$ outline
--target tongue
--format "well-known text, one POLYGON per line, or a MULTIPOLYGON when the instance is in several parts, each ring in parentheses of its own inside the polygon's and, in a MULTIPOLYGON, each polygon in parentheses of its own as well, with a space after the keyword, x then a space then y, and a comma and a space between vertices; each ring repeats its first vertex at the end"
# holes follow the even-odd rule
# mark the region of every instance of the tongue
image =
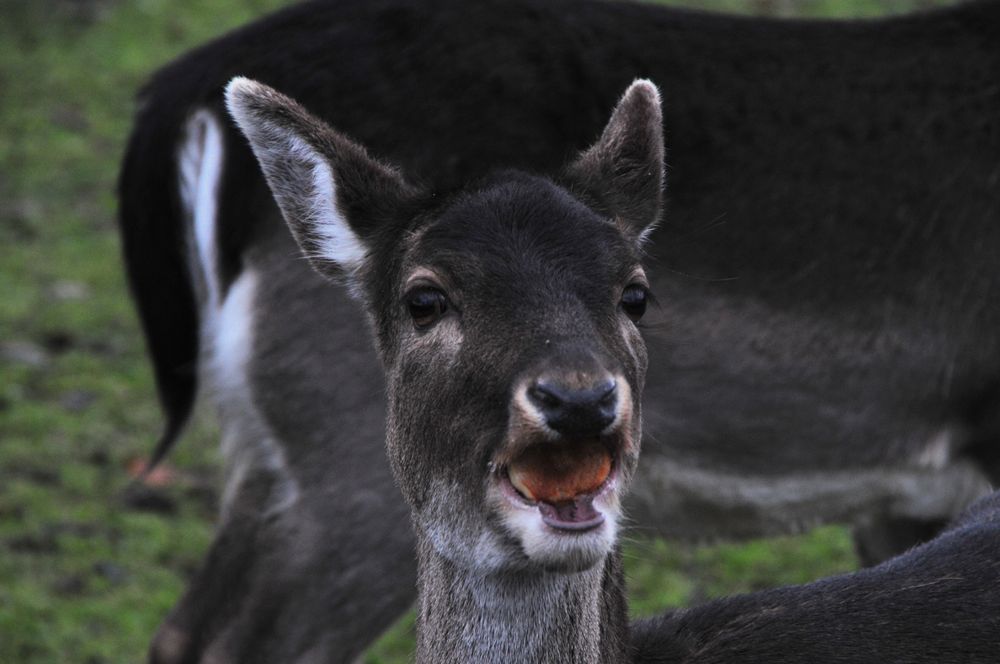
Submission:
MULTIPOLYGON (((564 444, 540 444, 532 446, 511 463, 508 474, 512 483, 527 499, 547 503, 551 506, 576 505, 588 494, 592 494, 605 482, 611 471, 611 455, 604 445, 595 439, 564 444)), ((565 511, 560 506, 557 511, 565 511)))
POLYGON ((604 517, 593 507, 593 495, 577 496, 574 500, 552 504, 543 501, 539 503, 539 510, 544 522, 551 527, 563 530, 570 530, 575 531, 591 529, 603 523, 604 517))

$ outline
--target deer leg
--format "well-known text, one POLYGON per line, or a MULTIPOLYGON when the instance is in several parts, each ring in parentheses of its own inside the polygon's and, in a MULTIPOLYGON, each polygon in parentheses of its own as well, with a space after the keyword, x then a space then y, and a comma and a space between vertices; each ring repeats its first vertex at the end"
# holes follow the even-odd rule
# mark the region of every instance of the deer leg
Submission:
POLYGON ((415 566, 406 515, 400 502, 397 515, 369 496, 341 490, 342 486, 306 488, 295 504, 282 511, 267 510, 277 478, 256 472, 246 476, 203 564, 182 598, 159 629, 150 650, 150 664, 286 662, 351 662, 409 606, 415 594, 415 566), (378 520, 400 526, 385 531, 364 526, 378 520), (335 537, 331 536, 328 523, 342 524, 335 537))

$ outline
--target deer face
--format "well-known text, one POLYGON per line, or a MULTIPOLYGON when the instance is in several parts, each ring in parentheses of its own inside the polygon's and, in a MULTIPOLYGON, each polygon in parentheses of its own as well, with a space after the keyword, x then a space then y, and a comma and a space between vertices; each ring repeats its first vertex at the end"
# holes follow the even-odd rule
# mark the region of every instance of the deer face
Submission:
POLYGON ((416 526, 441 555, 457 564, 488 571, 522 568, 582 570, 602 560, 615 543, 621 498, 637 463, 640 434, 640 397, 646 365, 645 347, 636 325, 645 308, 649 288, 640 261, 640 241, 659 215, 663 174, 659 98, 652 84, 637 81, 627 92, 598 143, 565 170, 566 189, 547 179, 505 172, 440 202, 411 187, 396 173, 274 91, 239 78, 226 90, 230 111, 246 133, 293 234, 320 273, 345 281, 366 307, 388 378, 389 408, 387 446, 396 479, 412 509, 416 526))
POLYGON ((504 565, 516 560, 552 566, 587 567, 606 553, 615 536, 621 490, 632 473, 638 453, 640 392, 646 363, 645 349, 635 323, 647 286, 635 243, 615 226, 548 181, 524 176, 505 176, 462 196, 414 235, 395 284, 397 308, 392 322, 397 340, 388 356, 391 410, 389 448, 397 478, 424 531, 448 558, 480 564, 485 559, 504 565))

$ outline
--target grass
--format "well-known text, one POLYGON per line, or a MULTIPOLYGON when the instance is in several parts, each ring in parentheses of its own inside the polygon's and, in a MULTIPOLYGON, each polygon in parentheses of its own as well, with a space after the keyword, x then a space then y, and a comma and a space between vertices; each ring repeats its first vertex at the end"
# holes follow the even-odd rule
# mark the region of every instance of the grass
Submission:
MULTIPOLYGON (((115 230, 113 185, 131 115, 133 94, 149 72, 190 47, 285 3, 280 0, 34 0, 0 0, 0 363, 0 662, 49 662, 120 663, 142 661, 150 635, 177 598, 211 540, 219 465, 212 422, 202 416, 172 456, 177 480, 147 501, 126 500, 129 463, 148 454, 161 421, 139 331, 124 285, 115 230)), ((699 548, 644 541, 629 545, 628 564, 634 611, 641 615, 715 596, 807 580, 856 566, 847 535, 841 528, 823 528, 801 537, 699 548)), ((406 661, 412 647, 412 616, 402 620, 367 656, 369 663, 406 661)), ((817 1, 804 4, 812 15, 869 14, 888 5, 871 0, 817 1)), ((705 0, 714 9, 750 8, 755 3, 705 0)), ((921 3, 889 3, 896 9, 921 3)))

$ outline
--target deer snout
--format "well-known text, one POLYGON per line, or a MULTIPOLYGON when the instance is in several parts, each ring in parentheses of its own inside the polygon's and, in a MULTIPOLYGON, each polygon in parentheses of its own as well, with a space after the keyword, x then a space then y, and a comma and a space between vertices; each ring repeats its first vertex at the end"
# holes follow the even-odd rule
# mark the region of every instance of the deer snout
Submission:
POLYGON ((587 437, 600 435, 614 422, 618 408, 618 388, 616 379, 611 376, 604 376, 586 387, 572 386, 553 378, 544 378, 533 381, 527 388, 527 396, 529 401, 537 410, 548 427, 560 434, 571 437, 587 437))

